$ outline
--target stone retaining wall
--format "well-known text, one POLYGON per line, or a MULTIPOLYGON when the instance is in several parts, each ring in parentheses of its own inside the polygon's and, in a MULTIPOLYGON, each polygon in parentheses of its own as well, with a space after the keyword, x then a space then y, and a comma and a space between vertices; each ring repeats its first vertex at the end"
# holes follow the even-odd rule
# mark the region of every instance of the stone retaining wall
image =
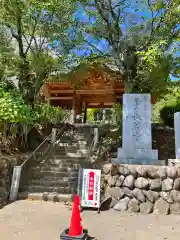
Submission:
POLYGON ((0 208, 2 208, 6 203, 8 199, 8 195, 9 183, 10 179, 8 177, 8 166, 6 160, 2 159, 0 159, 0 208))
POLYGON ((10 191, 12 176, 14 166, 18 165, 25 161, 29 156, 32 153, 26 153, 22 154, 6 155, 4 155, 0 156, 0 208, 1 208, 8 203, 8 200, 10 191))
POLYGON ((139 212, 143 214, 153 213, 158 214, 180 214, 180 167, 176 166, 172 167, 168 166, 164 166, 126 165, 120 165, 104 164, 102 172, 102 189, 104 193, 105 197, 111 196, 112 198, 110 205, 110 207, 118 211, 139 212))

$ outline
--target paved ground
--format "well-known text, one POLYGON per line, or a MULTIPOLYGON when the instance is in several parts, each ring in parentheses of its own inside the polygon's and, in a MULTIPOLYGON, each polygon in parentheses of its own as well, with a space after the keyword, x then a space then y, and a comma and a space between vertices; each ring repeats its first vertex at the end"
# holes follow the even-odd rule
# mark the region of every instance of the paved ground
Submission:
MULTIPOLYGON (((84 228, 88 228, 90 235, 98 240, 141 240, 164 240, 162 239, 177 240, 180 238, 180 216, 176 216, 170 215, 171 216, 138 215, 134 215, 112 211, 103 212, 99 215, 95 212, 86 211, 82 213, 83 224, 84 228)), ((19 201, 7 206, 0 210, 0 240, 58 240, 61 231, 68 226, 71 212, 66 206, 56 203, 37 202, 25 201, 19 201)))

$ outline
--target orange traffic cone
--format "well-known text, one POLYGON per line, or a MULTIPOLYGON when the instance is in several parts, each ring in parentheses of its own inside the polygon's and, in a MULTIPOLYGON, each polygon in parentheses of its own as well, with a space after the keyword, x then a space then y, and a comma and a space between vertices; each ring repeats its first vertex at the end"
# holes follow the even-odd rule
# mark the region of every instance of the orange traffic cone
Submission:
POLYGON ((60 239, 65 240, 71 240, 75 239, 78 240, 83 240, 88 239, 88 232, 87 230, 83 230, 81 223, 80 210, 80 199, 79 195, 77 195, 74 197, 74 201, 72 213, 70 224, 70 225, 69 229, 65 229, 62 233, 61 232, 60 239))
POLYGON ((79 195, 76 195, 74 199, 74 203, 72 213, 71 220, 70 224, 69 231, 68 235, 71 236, 78 236, 82 234, 83 230, 81 223, 80 210, 79 206, 80 204, 80 199, 79 195))

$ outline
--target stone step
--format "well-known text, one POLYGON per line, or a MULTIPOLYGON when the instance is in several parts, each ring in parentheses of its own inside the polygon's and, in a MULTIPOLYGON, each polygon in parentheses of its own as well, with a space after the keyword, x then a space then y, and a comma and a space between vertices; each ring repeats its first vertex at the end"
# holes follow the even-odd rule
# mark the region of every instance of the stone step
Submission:
POLYGON ((53 167, 55 166, 51 167, 53 166, 37 166, 32 168, 32 172, 39 171, 39 172, 41 171, 56 172, 65 172, 65 173, 78 171, 79 169, 79 164, 74 164, 74 166, 69 166, 69 164, 67 164, 67 166, 62 167, 64 166, 53 167))
POLYGON ((29 182, 29 186, 36 186, 57 187, 71 187, 69 188, 76 186, 78 181, 78 177, 73 177, 75 178, 71 177, 67 178, 64 177, 64 178, 53 180, 36 179, 31 179, 29 182))
POLYGON ((87 142, 86 144, 75 143, 77 144, 71 144, 71 145, 66 143, 66 146, 64 143, 56 142, 56 143, 55 147, 56 151, 69 151, 73 152, 71 151, 76 151, 78 149, 85 148, 89 147, 88 146, 87 142))
POLYGON ((57 142, 62 143, 71 143, 69 144, 74 143, 83 142, 87 142, 87 138, 83 136, 79 137, 75 136, 64 136, 60 137, 58 140, 57 138, 57 142))
POLYGON ((34 177, 45 176, 49 175, 47 176, 58 177, 72 177, 77 176, 78 172, 78 169, 73 169, 70 171, 61 171, 61 169, 59 170, 58 168, 56 171, 52 171, 46 170, 45 171, 41 169, 41 170, 35 168, 34 170, 33 168, 32 176, 34 177))
POLYGON ((79 154, 75 154, 70 156, 58 153, 59 154, 55 153, 52 157, 51 159, 58 159, 63 161, 67 161, 70 160, 68 161, 77 160, 82 160, 86 159, 86 157, 78 155, 79 154))
POLYGON ((24 192, 35 193, 44 193, 49 192, 49 193, 66 194, 73 194, 77 191, 76 187, 71 188, 69 187, 58 187, 52 186, 54 187, 50 186, 49 187, 45 186, 39 185, 34 186, 33 185, 29 186, 24 186, 23 190, 24 192))
POLYGON ((89 147, 85 145, 77 145, 79 146, 71 147, 73 146, 69 147, 63 147, 59 146, 55 148, 55 153, 67 153, 65 152, 73 153, 77 152, 79 150, 85 150, 89 149, 89 147))
POLYGON ((43 166, 62 167, 74 167, 74 166, 76 167, 80 165, 82 163, 86 162, 86 159, 84 158, 80 159, 74 158, 65 159, 64 157, 64 159, 60 158, 62 159, 56 158, 58 159, 54 158, 56 159, 51 160, 53 159, 46 160, 41 162, 41 165, 38 166, 44 167, 43 166))
POLYGON ((79 158, 86 157, 86 156, 88 152, 88 150, 84 149, 85 150, 79 149, 75 152, 68 152, 70 151, 66 152, 55 152, 54 156, 68 158, 73 158, 71 157, 75 158, 79 158))
POLYGON ((85 158, 81 159, 74 158, 68 159, 61 159, 57 158, 53 160, 48 162, 44 162, 45 164, 48 163, 46 164, 51 164, 52 166, 55 165, 59 165, 67 163, 70 164, 79 164, 83 162, 85 162, 86 159, 85 158))
POLYGON ((59 194, 55 192, 55 193, 50 192, 42 193, 38 193, 38 192, 36 193, 22 192, 18 194, 18 199, 21 200, 37 200, 44 201, 61 202, 69 202, 71 203, 73 199, 73 195, 71 194, 59 194))
POLYGON ((50 172, 46 171, 48 172, 44 171, 46 172, 34 172, 32 176, 32 179, 41 180, 39 179, 44 180, 55 181, 55 180, 59 181, 59 180, 64 178, 65 177, 70 178, 72 177, 77 179, 78 177, 78 172, 69 173, 63 172, 50 172))

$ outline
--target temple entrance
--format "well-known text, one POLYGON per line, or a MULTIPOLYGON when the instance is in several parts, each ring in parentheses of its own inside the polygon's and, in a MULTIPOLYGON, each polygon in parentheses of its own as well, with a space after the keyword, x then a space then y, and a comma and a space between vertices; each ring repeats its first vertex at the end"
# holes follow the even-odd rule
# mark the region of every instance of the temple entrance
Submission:
MULTIPOLYGON (((97 64, 84 65, 80 65, 75 69, 69 73, 65 74, 60 74, 59 79, 54 80, 47 79, 42 89, 42 93, 44 97, 46 102, 52 105, 61 107, 66 110, 70 112, 70 123, 87 123, 88 109, 97 109, 99 110, 94 112, 94 121, 102 121, 106 112, 110 109, 116 104, 122 104, 122 97, 125 91, 122 77, 119 73, 118 69, 105 64, 95 63, 97 64)), ((152 97, 152 104, 155 99, 152 97)))
POLYGON ((86 123, 88 115, 88 109, 98 109, 98 111, 94 111, 94 121, 102 121, 104 118, 107 109, 112 108, 114 104, 118 103, 121 104, 122 102, 122 96, 124 92, 124 86, 122 78, 119 74, 119 72, 111 69, 108 66, 96 64, 97 65, 85 66, 80 66, 72 72, 65 76, 63 75, 62 79, 54 81, 47 80, 43 87, 42 92, 44 96, 46 101, 50 104, 61 107, 71 112, 71 123, 86 123))

